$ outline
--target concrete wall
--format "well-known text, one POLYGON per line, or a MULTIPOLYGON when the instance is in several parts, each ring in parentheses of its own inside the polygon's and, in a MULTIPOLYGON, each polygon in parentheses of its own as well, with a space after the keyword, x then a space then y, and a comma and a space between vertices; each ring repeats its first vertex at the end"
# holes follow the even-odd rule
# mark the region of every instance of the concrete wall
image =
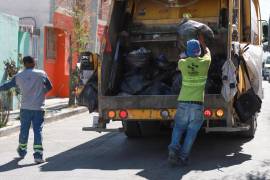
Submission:
POLYGON ((21 18, 22 17, 32 17, 36 19, 37 24, 37 28, 39 28, 45 25, 46 24, 50 23, 51 12, 51 8, 50 3, 51 5, 51 0, 1 0, 0 3, 0 12, 1 12, 17 16, 21 18))

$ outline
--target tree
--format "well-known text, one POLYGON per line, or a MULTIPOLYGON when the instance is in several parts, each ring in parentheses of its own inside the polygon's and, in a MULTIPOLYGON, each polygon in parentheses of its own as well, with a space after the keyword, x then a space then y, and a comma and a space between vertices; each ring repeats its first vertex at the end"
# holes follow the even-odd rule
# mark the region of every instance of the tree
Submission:
POLYGON ((76 85, 78 81, 78 73, 77 69, 72 67, 74 60, 78 59, 80 53, 86 51, 88 43, 89 43, 89 36, 90 16, 86 9, 86 7, 88 0, 59 0, 58 3, 59 6, 63 5, 68 6, 69 11, 67 11, 70 16, 72 17, 73 23, 73 28, 69 36, 70 47, 69 52, 69 87, 70 85, 69 92, 69 104, 70 106, 75 105, 75 97, 76 85))

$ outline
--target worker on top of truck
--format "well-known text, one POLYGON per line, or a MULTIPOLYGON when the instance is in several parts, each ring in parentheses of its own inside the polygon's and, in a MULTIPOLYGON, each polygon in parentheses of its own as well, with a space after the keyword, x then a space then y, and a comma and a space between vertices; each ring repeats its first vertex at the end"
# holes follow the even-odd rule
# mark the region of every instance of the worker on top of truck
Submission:
POLYGON ((168 160, 171 165, 187 165, 188 161, 188 157, 194 141, 195 141, 197 134, 203 123, 203 113, 204 91, 207 78, 208 71, 210 64, 211 60, 211 56, 208 48, 207 48, 202 35, 199 36, 199 41, 194 39, 188 41, 187 44, 186 59, 180 59, 178 63, 178 67, 182 74, 182 86, 178 100, 178 104, 172 136, 171 142, 169 146, 169 155, 168 160), (180 145, 180 141, 184 133, 186 133, 183 145, 180 145), (204 52, 204 56, 200 57, 201 53, 201 49, 200 44, 202 47, 204 52))

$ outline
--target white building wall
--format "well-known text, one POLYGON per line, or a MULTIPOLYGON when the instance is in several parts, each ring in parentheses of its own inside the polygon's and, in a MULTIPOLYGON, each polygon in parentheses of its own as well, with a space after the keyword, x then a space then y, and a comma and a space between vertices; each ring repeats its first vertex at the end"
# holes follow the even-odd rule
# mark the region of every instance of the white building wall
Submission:
MULTIPOLYGON (((50 5, 52 0, 0 0, 0 12, 3 12, 12 15, 18 16, 19 18, 24 17, 32 17, 36 19, 37 27, 37 28, 41 28, 45 25, 50 23, 50 17, 51 9, 50 5)), ((26 21, 25 19, 24 22, 26 21)))

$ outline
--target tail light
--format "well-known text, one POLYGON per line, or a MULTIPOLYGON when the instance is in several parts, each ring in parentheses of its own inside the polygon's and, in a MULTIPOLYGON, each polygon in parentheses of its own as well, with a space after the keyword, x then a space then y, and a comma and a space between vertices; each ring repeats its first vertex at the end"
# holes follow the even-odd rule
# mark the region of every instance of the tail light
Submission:
POLYGON ((120 110, 119 115, 120 118, 122 119, 126 119, 128 116, 128 112, 125 110, 120 110))
POLYGON ((216 112, 216 116, 220 118, 224 116, 224 110, 220 108, 221 109, 217 109, 216 112))
POLYGON ((111 119, 115 118, 116 114, 115 111, 108 111, 107 116, 111 119))
POLYGON ((212 116, 212 112, 211 109, 205 109, 204 111, 204 115, 206 118, 210 118, 212 116))

